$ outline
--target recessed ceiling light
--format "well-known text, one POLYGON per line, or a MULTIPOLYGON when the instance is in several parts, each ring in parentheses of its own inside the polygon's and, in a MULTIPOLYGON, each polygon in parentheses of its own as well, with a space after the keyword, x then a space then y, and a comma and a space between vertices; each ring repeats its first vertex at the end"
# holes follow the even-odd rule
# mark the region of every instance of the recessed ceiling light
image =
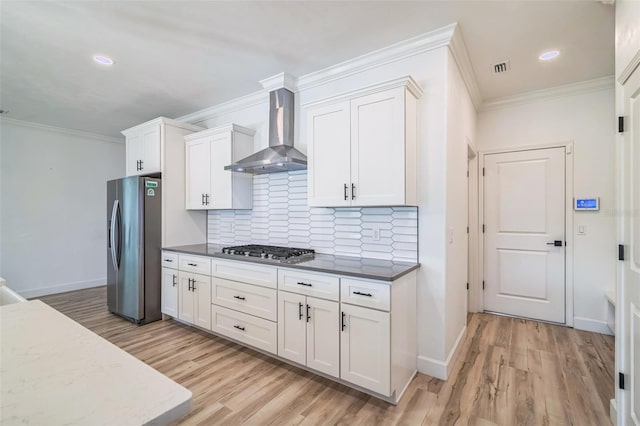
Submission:
POLYGON ((542 53, 539 57, 539 59, 544 61, 552 59, 558 56, 560 52, 556 50, 551 50, 553 51, 549 51, 542 53))
POLYGON ((95 55, 93 58, 95 62, 96 62, 103 65, 113 65, 114 63, 114 61, 110 58, 105 56, 99 55, 95 55))

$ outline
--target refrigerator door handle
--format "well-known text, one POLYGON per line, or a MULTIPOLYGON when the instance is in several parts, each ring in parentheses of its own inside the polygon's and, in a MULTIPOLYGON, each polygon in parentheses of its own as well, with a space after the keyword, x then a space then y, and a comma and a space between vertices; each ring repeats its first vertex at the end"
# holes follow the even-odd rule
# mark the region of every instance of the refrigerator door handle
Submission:
POLYGON ((109 239, 111 251, 111 257, 114 270, 118 270, 119 263, 117 257, 116 240, 115 236, 116 232, 116 219, 118 208, 119 201, 115 200, 113 204, 111 216, 110 232, 109 239))

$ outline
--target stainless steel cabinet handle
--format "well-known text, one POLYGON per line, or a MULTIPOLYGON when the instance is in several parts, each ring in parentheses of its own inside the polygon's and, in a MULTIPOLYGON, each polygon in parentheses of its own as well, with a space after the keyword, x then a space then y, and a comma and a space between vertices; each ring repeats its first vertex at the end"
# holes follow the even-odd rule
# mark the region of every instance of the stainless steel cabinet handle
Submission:
POLYGON ((311 283, 297 282, 298 285, 309 287, 312 287, 312 284, 311 283))
POLYGON ((234 325, 233 327, 242 331, 245 331, 245 327, 238 325, 234 325))
POLYGON ((242 296, 240 296, 234 295, 233 297, 240 300, 244 300, 242 301, 246 300, 246 298, 242 296))
POLYGON ((351 198, 353 201, 356 197, 355 186, 356 185, 352 183, 351 186, 351 198))
POLYGON ((348 187, 348 186, 345 182, 344 187, 344 200, 347 200, 348 198, 348 193, 347 195, 348 187))
POLYGON ((370 293, 365 293, 357 291, 354 291, 353 294, 358 295, 370 297, 372 297, 372 294, 370 293))

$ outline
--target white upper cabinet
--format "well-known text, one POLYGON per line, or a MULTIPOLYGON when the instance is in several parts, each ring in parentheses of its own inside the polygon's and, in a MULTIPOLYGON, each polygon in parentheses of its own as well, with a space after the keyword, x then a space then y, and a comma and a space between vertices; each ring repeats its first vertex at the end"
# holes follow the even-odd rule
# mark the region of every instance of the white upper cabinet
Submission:
POLYGON ((416 195, 417 180, 416 171, 417 100, 423 91, 411 77, 406 77, 394 81, 307 105, 307 121, 309 205, 330 207, 347 206, 400 206, 417 204, 416 195))
POLYGON ((252 209, 252 175, 224 170, 224 167, 251 154, 253 150, 253 130, 232 124, 203 131, 186 136, 186 208, 193 210, 224 209, 252 209))
POLYGON ((126 139, 126 176, 161 174, 162 184, 162 246, 177 246, 201 243, 206 240, 206 213, 198 211, 187 211, 184 207, 185 193, 185 159, 184 136, 193 132, 203 130, 201 127, 163 117, 155 119, 122 131, 126 139))
POLYGON ((126 172, 127 176, 152 174, 161 172, 161 139, 160 124, 153 122, 123 132, 126 138, 126 172))

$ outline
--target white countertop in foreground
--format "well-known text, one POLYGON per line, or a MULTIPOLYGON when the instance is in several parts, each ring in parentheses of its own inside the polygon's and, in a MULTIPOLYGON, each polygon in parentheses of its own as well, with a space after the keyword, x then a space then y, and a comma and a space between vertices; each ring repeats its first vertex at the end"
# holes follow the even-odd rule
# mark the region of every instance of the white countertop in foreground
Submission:
POLYGON ((192 396, 191 392, 139 360, 42 302, 35 300, 0 307, 0 422, 3 426, 14 425, 119 425, 166 424, 187 414, 190 410, 192 396))

